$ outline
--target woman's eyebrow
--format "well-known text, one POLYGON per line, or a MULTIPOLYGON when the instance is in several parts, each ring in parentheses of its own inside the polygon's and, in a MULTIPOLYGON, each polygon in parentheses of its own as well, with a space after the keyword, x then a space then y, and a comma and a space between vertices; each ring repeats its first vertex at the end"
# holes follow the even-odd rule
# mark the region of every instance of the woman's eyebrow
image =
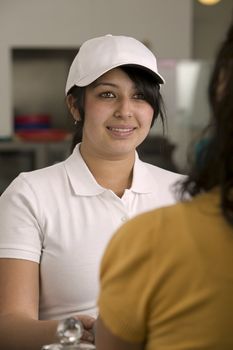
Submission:
POLYGON ((109 86, 117 88, 118 86, 119 85, 109 82, 103 82, 99 81, 101 82, 95 82, 91 85, 93 85, 93 88, 95 88, 99 86, 109 86))
MULTIPOLYGON (((120 88, 118 84, 110 82, 98 81, 100 82, 93 82, 90 86, 94 89, 100 86, 105 87, 112 87, 118 89, 120 88)), ((135 84, 132 88, 132 90, 136 90, 138 89, 136 85, 135 84)))

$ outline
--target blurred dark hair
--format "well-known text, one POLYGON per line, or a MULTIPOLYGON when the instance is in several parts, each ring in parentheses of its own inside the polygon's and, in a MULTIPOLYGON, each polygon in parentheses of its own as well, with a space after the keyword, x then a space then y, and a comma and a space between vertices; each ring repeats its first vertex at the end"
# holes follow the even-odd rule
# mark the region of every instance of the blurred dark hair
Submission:
POLYGON ((194 163, 187 179, 181 186, 181 194, 183 198, 186 193, 194 196, 202 192, 208 191, 217 186, 220 188, 221 198, 221 209, 224 216, 229 223, 233 225, 233 23, 232 21, 225 40, 220 47, 215 60, 209 83, 208 94, 211 111, 211 120, 210 124, 206 130, 207 137, 198 157, 194 163))
MULTIPOLYGON (((144 93, 145 99, 152 107, 154 112, 151 128, 159 115, 162 123, 163 132, 164 134, 166 123, 166 115, 165 111, 164 102, 160 92, 160 86, 151 75, 151 74, 141 68, 134 66, 123 65, 119 67, 124 71, 135 84, 138 89, 144 93)), ((81 87, 73 86, 67 94, 72 94, 76 101, 76 106, 79 111, 80 115, 80 121, 76 125, 76 130, 73 137, 73 141, 71 147, 71 151, 77 143, 81 142, 82 138, 82 131, 84 123, 85 115, 84 105, 85 95, 85 87, 81 87)))

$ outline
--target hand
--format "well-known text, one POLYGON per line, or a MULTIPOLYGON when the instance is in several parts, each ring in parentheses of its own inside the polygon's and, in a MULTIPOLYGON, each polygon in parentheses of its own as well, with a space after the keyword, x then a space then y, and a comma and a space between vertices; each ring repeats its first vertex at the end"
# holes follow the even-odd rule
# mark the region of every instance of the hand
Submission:
POLYGON ((79 315, 74 317, 75 318, 80 321, 82 322, 83 327, 84 331, 82 336, 81 339, 82 340, 87 342, 94 343, 95 338, 94 335, 94 330, 93 332, 94 326, 96 319, 90 316, 86 315, 79 315))

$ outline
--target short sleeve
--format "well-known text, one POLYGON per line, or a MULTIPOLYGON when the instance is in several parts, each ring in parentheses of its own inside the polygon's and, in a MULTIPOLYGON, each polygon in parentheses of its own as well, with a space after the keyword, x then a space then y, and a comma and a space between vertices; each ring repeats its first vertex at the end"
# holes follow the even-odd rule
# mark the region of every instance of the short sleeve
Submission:
POLYGON ((0 258, 13 258, 30 260, 35 262, 39 262, 42 248, 42 236, 40 226, 38 221, 39 211, 38 201, 34 192, 22 175, 19 175, 11 184, 0 197, 0 258))
POLYGON ((142 342, 145 337, 147 325, 148 309, 150 301, 151 288, 149 276, 152 270, 150 240, 150 229, 145 224, 146 216, 140 216, 140 219, 136 218, 125 224, 116 234, 112 239, 109 244, 102 260, 100 280, 101 284, 101 290, 98 301, 99 305, 100 316, 111 332, 122 339, 131 342, 142 342), (145 230, 141 231, 142 226, 145 230))

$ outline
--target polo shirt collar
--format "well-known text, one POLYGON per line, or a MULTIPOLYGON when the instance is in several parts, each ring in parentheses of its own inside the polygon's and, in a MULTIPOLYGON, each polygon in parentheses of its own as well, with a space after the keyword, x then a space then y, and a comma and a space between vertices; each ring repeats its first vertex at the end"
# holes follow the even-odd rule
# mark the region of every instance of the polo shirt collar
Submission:
MULTIPOLYGON (((87 166, 80 153, 79 144, 74 148, 73 152, 64 162, 65 169, 71 185, 76 195, 91 196, 98 195, 108 190, 98 184, 94 177, 87 166)), ((148 193, 153 192, 154 180, 145 163, 140 160, 136 151, 135 158, 133 180, 131 188, 128 190, 137 193, 148 193)))
POLYGON ((154 168, 155 169, 156 167, 148 164, 140 160, 138 156, 138 153, 136 151, 134 168, 132 185, 130 190, 136 193, 151 193, 155 191, 156 189, 156 181, 154 175, 149 169, 150 166, 154 168))

